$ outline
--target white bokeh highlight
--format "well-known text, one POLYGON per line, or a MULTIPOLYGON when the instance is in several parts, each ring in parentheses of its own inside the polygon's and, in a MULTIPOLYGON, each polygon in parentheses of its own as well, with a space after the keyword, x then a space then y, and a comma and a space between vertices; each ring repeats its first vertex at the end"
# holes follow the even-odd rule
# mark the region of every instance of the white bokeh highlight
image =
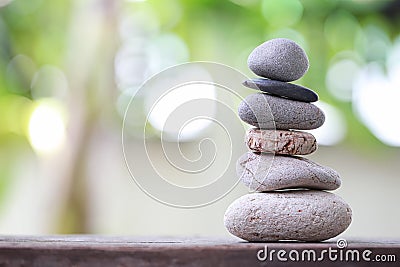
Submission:
POLYGON ((370 63, 363 69, 357 79, 353 89, 353 108, 356 115, 380 141, 389 146, 400 146, 400 125, 398 122, 398 114, 400 114, 400 108, 398 101, 400 98, 400 82, 399 78, 400 72, 400 63, 391 66, 389 70, 389 75, 386 76, 381 66, 376 63, 370 63))
POLYGON ((329 104, 322 101, 319 101, 314 104, 317 106, 324 112, 325 116, 325 123, 319 128, 312 130, 306 132, 312 133, 315 137, 319 145, 326 146, 332 146, 337 144, 341 142, 346 136, 347 130, 346 121, 344 116, 342 112, 337 108, 329 104))
MULTIPOLYGON (((189 141, 197 139, 211 124, 213 121, 205 119, 194 120, 188 123, 181 129, 176 129, 165 127, 168 119, 178 107, 193 100, 204 99, 208 99, 216 101, 216 90, 214 85, 194 83, 192 84, 187 84, 171 90, 157 101, 152 107, 148 119, 151 125, 167 137, 179 136, 179 141, 189 141)), ((216 115, 216 107, 212 105, 207 107, 207 113, 216 115)))
POLYGON ((64 144, 66 136, 66 130, 64 117, 62 113, 61 107, 58 103, 49 101, 42 101, 37 105, 33 111, 29 121, 28 131, 29 135, 29 140, 32 146, 37 153, 42 154, 50 154, 57 151, 64 144))

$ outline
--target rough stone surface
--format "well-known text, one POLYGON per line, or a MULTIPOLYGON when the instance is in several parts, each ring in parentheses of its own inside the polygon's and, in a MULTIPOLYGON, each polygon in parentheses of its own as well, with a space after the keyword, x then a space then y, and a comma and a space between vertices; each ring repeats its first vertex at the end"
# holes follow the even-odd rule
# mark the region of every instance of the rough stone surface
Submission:
POLYGON ((276 130, 251 129, 246 132, 245 141, 249 149, 256 152, 271 152, 276 154, 287 155, 307 155, 313 153, 317 148, 317 143, 315 138, 312 134, 305 132, 298 131, 276 130))
POLYGON ((309 65, 308 57, 302 48, 292 40, 281 38, 277 38, 265 42, 254 49, 249 56, 247 62, 250 69, 256 74, 262 77, 287 82, 296 80, 302 77, 307 72, 309 65))
POLYGON ((266 93, 277 96, 294 100, 306 102, 316 102, 318 99, 318 95, 312 90, 302 86, 290 83, 283 82, 274 80, 257 78, 258 79, 253 79, 244 81, 243 85, 250 88, 260 90, 266 93))
POLYGON ((334 190, 340 187, 341 181, 339 174, 331 168, 320 165, 312 161, 302 157, 280 156, 275 156, 272 154, 256 154, 251 152, 247 152, 238 159, 236 166, 236 171, 238 176, 244 184, 252 190, 257 191, 269 191, 281 189, 296 188, 301 188, 327 190, 334 190))
POLYGON ((339 196, 323 191, 303 190, 291 190, 293 191, 262 193, 255 193, 244 195, 232 203, 228 208, 224 217, 224 222, 225 226, 230 233, 245 240, 252 241, 269 241, 288 240, 311 241, 322 241, 336 236, 343 232, 351 223, 352 213, 351 208, 339 196))
POLYGON ((245 122, 256 127, 263 129, 280 129, 284 130, 293 129, 304 130, 315 129, 323 125, 325 118, 324 113, 316 106, 310 103, 308 103, 281 98, 261 93, 248 95, 240 104, 238 110, 239 117, 245 122))

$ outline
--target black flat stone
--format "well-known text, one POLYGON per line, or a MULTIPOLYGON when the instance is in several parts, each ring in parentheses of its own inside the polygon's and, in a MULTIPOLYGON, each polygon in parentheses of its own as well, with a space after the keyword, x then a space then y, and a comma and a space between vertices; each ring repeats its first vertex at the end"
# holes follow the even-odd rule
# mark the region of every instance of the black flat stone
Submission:
POLYGON ((290 83, 273 80, 267 79, 257 78, 255 79, 247 80, 243 82, 243 85, 249 88, 260 90, 271 95, 298 101, 307 102, 316 102, 318 99, 318 95, 312 90, 305 87, 290 83))

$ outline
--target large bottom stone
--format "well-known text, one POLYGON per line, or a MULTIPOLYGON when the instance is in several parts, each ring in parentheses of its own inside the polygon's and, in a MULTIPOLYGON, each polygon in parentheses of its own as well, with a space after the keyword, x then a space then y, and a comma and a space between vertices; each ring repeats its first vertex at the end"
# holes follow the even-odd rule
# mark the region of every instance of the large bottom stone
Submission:
POLYGON ((225 226, 230 233, 244 240, 259 242, 286 240, 311 241, 320 241, 332 238, 338 235, 347 229, 351 222, 352 216, 352 212, 350 206, 337 195, 323 191, 305 190, 293 190, 291 191, 247 194, 234 201, 228 208, 224 217, 224 222, 225 226))

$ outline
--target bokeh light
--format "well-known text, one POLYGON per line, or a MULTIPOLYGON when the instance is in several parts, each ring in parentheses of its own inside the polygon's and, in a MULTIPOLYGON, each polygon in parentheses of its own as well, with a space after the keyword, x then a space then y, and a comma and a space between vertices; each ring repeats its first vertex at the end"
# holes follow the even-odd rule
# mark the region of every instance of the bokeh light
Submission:
POLYGON ((357 32, 361 29, 357 20, 350 12, 343 10, 339 9, 339 10, 329 15, 325 22, 325 27, 324 29, 325 37, 331 47, 336 50, 342 50, 353 49, 354 43, 354 39, 357 32))
POLYGON ((68 93, 68 82, 64 72, 60 69, 55 66, 47 65, 40 68, 35 74, 32 80, 31 85, 31 94, 33 99, 48 98, 53 97, 62 100, 66 100, 68 93))
MULTIPOLYGON (((171 115, 176 119, 179 120, 179 114, 173 114, 176 109, 186 103, 187 104, 193 101, 201 99, 208 99, 216 101, 216 93, 215 86, 210 84, 194 84, 187 84, 176 88, 172 88, 168 93, 164 95, 151 107, 148 119, 152 126, 156 128, 158 131, 162 132, 166 139, 171 138, 171 140, 177 141, 175 137, 179 137, 179 141, 190 141, 194 140, 203 134, 206 129, 211 125, 212 121, 211 119, 215 117, 216 107, 212 105, 206 107, 207 110, 204 113, 208 114, 208 118, 198 119, 189 122, 180 130, 165 124, 171 115)), ((196 108, 200 108, 198 104, 196 108)), ((203 105, 202 109, 205 109, 203 105)))
POLYGON ((7 67, 6 76, 8 84, 8 90, 12 92, 18 93, 22 93, 26 92, 30 90, 30 84, 33 77, 35 73, 37 68, 35 64, 32 59, 25 55, 20 54, 14 57, 9 63, 7 67))
POLYGON ((65 121, 62 110, 62 106, 58 102, 51 100, 44 100, 39 102, 33 111, 29 123, 29 139, 33 148, 40 154, 50 154, 57 151, 64 144, 66 136, 65 121))
POLYGON ((301 19, 303 12, 303 8, 302 3, 298 0, 262 0, 262 13, 266 21, 272 26, 277 27, 281 27, 290 26, 296 23, 301 19))
POLYGON ((329 68, 326 77, 326 86, 330 93, 336 98, 342 101, 352 101, 352 94, 353 84, 360 70, 360 64, 356 60, 349 58, 345 58, 334 61, 329 68))
MULTIPOLYGON (((400 85, 397 80, 392 80, 387 76, 385 74, 382 67, 377 63, 369 63, 360 73, 354 85, 353 103, 353 107, 356 114, 365 124, 374 135, 382 142, 391 146, 400 146, 400 124, 398 123, 398 114, 400 114, 400 109, 398 103, 398 99, 400 99, 400 85)), ((400 69, 396 69, 398 73, 400 73, 400 69)))
POLYGON ((389 37, 385 30, 381 28, 374 24, 367 24, 362 30, 357 33, 355 41, 355 48, 361 55, 364 58, 368 61, 374 61, 385 62, 387 54, 387 52, 390 48, 391 44, 389 37))
POLYGON ((133 39, 124 43, 117 53, 115 60, 115 74, 116 82, 118 86, 121 90, 125 90, 131 87, 139 85, 146 79, 150 76, 150 70, 149 57, 145 49, 143 48, 147 46, 147 40, 143 38, 136 38, 138 39, 133 39))
POLYGON ((184 63, 189 61, 189 51, 184 41, 178 36, 174 34, 163 34, 158 37, 154 39, 149 43, 148 47, 148 51, 150 66, 151 73, 154 74, 164 69, 180 63, 184 63))
POLYGON ((337 108, 329 104, 322 101, 318 101, 315 105, 319 107, 323 111, 325 115, 325 122, 320 128, 313 130, 308 131, 315 136, 317 141, 319 145, 326 146, 332 146, 338 144, 345 139, 346 135, 347 129, 346 121, 343 113, 337 108))

